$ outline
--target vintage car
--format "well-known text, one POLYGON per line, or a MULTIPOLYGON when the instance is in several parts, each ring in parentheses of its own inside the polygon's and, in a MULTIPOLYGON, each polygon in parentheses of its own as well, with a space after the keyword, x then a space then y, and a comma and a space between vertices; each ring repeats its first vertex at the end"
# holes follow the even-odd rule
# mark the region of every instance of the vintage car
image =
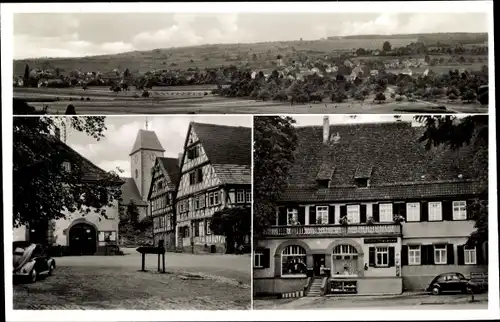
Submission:
POLYGON ((459 273, 451 272, 449 273, 444 273, 437 276, 433 279, 426 290, 430 292, 434 295, 438 295, 444 292, 460 292, 464 293, 473 292, 475 293, 479 291, 480 287, 475 283, 466 278, 463 274, 459 273))
POLYGON ((36 282, 39 277, 43 275, 52 275, 52 273, 56 267, 55 260, 46 254, 44 247, 41 245, 22 241, 13 242, 13 278, 27 278, 32 283, 36 282))

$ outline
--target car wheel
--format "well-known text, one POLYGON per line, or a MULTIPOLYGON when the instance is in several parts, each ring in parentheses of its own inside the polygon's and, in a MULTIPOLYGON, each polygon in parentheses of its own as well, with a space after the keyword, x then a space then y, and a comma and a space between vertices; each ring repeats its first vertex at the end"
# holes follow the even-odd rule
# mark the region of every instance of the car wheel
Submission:
POLYGON ((440 288, 436 286, 435 285, 432 289, 432 294, 435 295, 439 295, 441 292, 440 288))
POLYGON ((31 283, 35 283, 36 282, 38 278, 38 274, 35 269, 33 269, 30 274, 29 278, 31 283))
POLYGON ((51 263, 49 268, 48 275, 51 276, 52 276, 52 273, 55 268, 55 265, 52 263, 51 263))

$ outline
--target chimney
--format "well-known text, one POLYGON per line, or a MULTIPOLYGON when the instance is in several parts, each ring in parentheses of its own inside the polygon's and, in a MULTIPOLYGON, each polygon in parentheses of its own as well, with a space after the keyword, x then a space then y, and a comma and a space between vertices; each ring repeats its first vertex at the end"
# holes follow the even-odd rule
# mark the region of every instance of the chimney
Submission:
POLYGON ((56 127, 54 131, 54 133, 55 137, 59 140, 61 139, 61 135, 59 127, 56 127))
POLYGON ((178 164, 179 168, 181 167, 182 163, 183 154, 182 152, 178 154, 178 164))
POLYGON ((323 143, 326 144, 328 143, 330 135, 330 129, 329 118, 328 116, 324 116, 323 123, 323 143))

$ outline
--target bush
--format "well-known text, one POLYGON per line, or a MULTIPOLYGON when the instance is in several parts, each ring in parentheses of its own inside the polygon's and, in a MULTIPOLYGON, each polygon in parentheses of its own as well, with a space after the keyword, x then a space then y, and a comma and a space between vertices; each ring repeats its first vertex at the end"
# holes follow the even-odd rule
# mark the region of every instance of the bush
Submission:
POLYGON ((378 103, 383 103, 381 102, 386 100, 386 99, 385 95, 382 93, 377 93, 374 100, 380 102, 378 103))
POLYGON ((458 98, 457 95, 453 94, 455 93, 450 93, 448 96, 449 99, 452 100, 456 100, 458 98))
POLYGON ((396 96, 396 94, 395 93, 391 93, 390 97, 394 99, 396 96))
POLYGON ((150 97, 150 95, 149 91, 145 90, 144 90, 141 96, 144 98, 146 98, 150 97))
POLYGON ((86 100, 89 101, 90 101, 90 97, 87 97, 86 100))
POLYGON ((82 98, 79 100, 84 101, 85 100, 84 97, 80 97, 82 98))
POLYGON ((395 98, 395 100, 399 102, 403 101, 403 96, 399 95, 398 94, 395 98))
POLYGON ((362 92, 359 91, 354 94, 354 99, 361 101, 364 101, 365 99, 365 97, 362 92))

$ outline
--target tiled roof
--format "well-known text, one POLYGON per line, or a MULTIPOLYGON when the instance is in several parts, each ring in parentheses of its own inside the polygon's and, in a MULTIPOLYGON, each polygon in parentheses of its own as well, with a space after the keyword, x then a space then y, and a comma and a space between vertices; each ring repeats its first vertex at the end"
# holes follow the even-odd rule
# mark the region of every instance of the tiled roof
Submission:
POLYGON ((169 189, 175 190, 177 186, 180 179, 180 175, 179 160, 176 158, 159 157, 158 159, 161 163, 166 172, 170 179, 170 184, 169 189))
POLYGON ((251 128, 245 127, 237 127, 200 123, 192 122, 191 124, 199 139, 219 179, 225 184, 251 184, 251 158, 252 152, 251 139, 251 128))
POLYGON ((121 187, 121 197, 122 199, 121 204, 126 205, 130 204, 132 200, 136 206, 146 206, 149 204, 148 203, 142 200, 140 193, 137 187, 133 178, 127 177, 121 179, 125 182, 121 187))
POLYGON ((164 152, 165 151, 160 143, 156 134, 154 131, 151 131, 140 129, 138 133, 134 144, 130 154, 131 156, 135 152, 141 149, 153 150, 158 151, 164 152))
MULTIPOLYGON (((72 163, 76 163, 80 166, 81 174, 81 180, 90 182, 91 181, 105 181, 108 179, 112 178, 111 174, 100 168, 94 164, 75 150, 68 145, 62 141, 52 136, 48 138, 54 143, 56 147, 61 149, 68 154, 69 161, 72 163)), ((113 181, 117 184, 124 183, 119 179, 114 177, 113 181)))
POLYGON ((426 151, 424 145, 418 141, 424 131, 423 127, 413 127, 408 122, 393 122, 389 123, 371 123, 330 125, 330 133, 339 133, 340 139, 336 144, 323 144, 323 126, 305 127, 297 127, 298 144, 295 153, 295 160, 288 177, 288 187, 281 198, 285 201, 326 200, 330 197, 331 201, 340 199, 351 200, 357 199, 398 198, 420 197, 424 195, 449 194, 456 194, 462 191, 475 191, 466 180, 475 178, 472 162, 473 149, 468 146, 455 151, 442 147, 426 151), (325 163, 336 167, 328 188, 319 187, 316 181, 319 173, 324 171, 325 163), (356 177, 370 175, 370 187, 357 188, 355 184, 356 177), (451 181, 456 183, 437 183, 451 181))
POLYGON ((316 177, 316 180, 330 180, 332 177, 335 170, 335 166, 332 165, 327 162, 325 162, 321 164, 320 169, 316 177))
POLYGON ((294 201, 307 202, 346 201, 366 201, 401 200, 440 197, 453 196, 468 196, 480 193, 481 188, 478 182, 464 181, 448 182, 439 182, 405 183, 393 185, 370 186, 369 188, 358 188, 354 186, 347 187, 327 188, 295 187, 289 187, 286 192, 282 195, 281 202, 288 202, 294 201))
POLYGON ((218 178, 222 181, 223 184, 251 184, 251 170, 250 166, 244 165, 222 164, 215 164, 213 166, 218 178))
POLYGON ((198 137, 201 142, 206 153, 209 159, 212 164, 220 164, 251 165, 252 146, 251 143, 251 128, 247 127, 237 127, 211 124, 191 122, 191 124, 198 137))

